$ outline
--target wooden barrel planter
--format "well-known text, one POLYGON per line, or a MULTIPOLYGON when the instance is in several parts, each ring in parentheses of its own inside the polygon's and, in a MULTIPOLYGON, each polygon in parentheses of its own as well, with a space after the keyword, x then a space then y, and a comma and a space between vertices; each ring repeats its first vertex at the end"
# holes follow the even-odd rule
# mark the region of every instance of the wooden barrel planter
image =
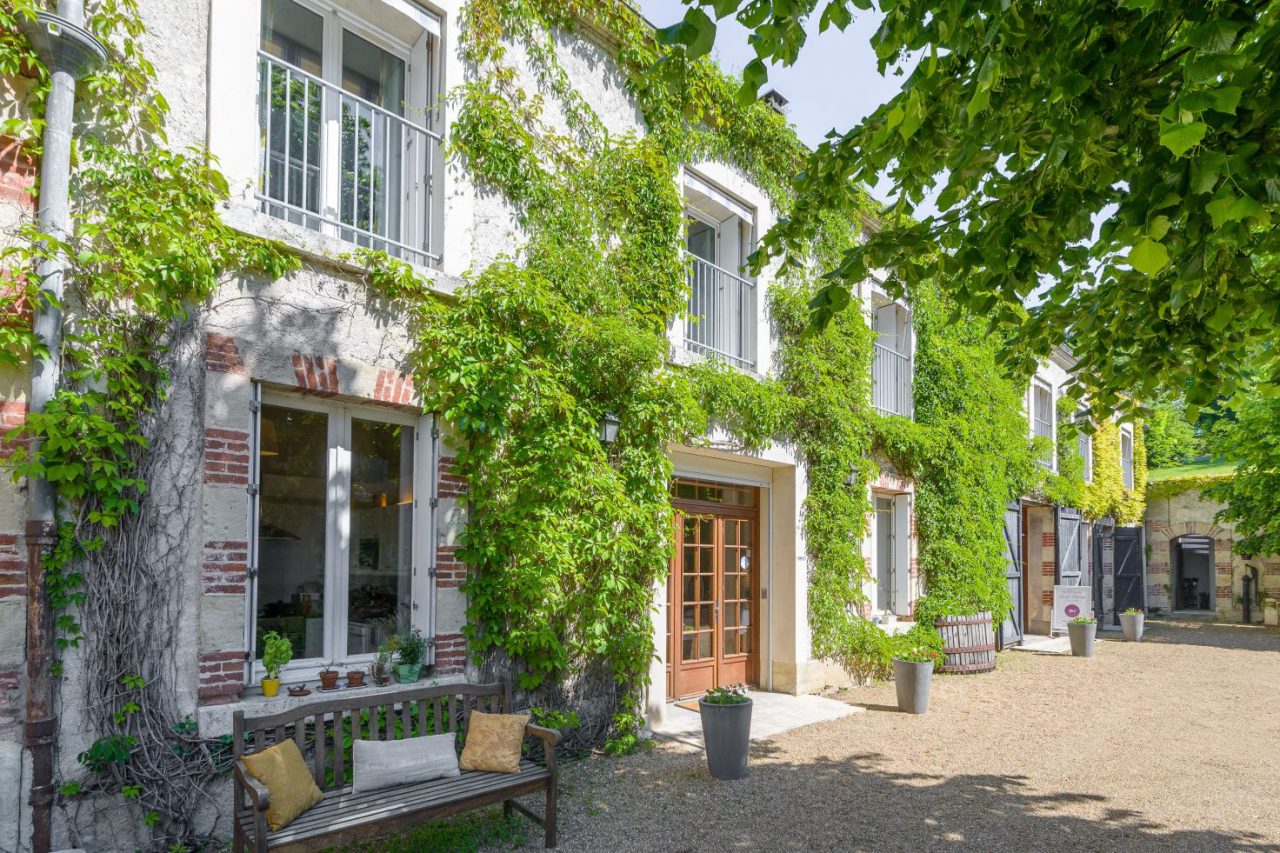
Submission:
POLYGON ((966 674, 985 673, 996 668, 995 638, 991 611, 971 615, 942 617, 935 621, 935 625, 944 642, 945 662, 941 668, 943 672, 966 674))

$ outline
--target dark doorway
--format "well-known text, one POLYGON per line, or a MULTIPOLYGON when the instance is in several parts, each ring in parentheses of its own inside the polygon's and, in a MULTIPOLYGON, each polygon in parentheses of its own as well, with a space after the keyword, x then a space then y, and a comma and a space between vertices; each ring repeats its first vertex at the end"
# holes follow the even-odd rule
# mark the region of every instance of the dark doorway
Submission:
MULTIPOLYGON (((1112 618, 1113 627, 1119 625, 1119 615, 1129 608, 1146 609, 1143 527, 1117 527, 1113 533, 1114 559, 1114 596, 1112 618)), ((1100 557, 1101 547, 1098 551, 1100 557)))
POLYGON ((1173 551, 1171 556, 1174 569, 1174 580, 1175 610, 1213 610, 1214 586, 1213 582, 1214 560, 1214 543, 1212 538, 1202 535, 1186 535, 1173 540, 1171 547, 1173 551))

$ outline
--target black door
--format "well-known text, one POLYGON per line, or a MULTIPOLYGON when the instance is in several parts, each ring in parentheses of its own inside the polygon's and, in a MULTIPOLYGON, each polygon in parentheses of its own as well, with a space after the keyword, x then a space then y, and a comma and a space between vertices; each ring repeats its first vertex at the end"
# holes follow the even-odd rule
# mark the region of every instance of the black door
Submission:
POLYGON ((1080 510, 1067 507, 1057 506, 1055 510, 1056 529, 1055 534, 1056 566, 1055 583, 1070 586, 1084 585, 1088 583, 1087 560, 1085 549, 1084 527, 1080 510))
POLYGON ((1139 526, 1116 528, 1114 536, 1114 598, 1113 625, 1119 625, 1119 615, 1126 609, 1131 608, 1146 609, 1144 578, 1144 567, 1145 557, 1143 543, 1143 528, 1139 526))
POLYGON ((1021 549, 1021 505, 1019 501, 1014 501, 1007 506, 1004 516, 1004 532, 1006 568, 1005 572, 1006 580, 1012 604, 1010 612, 1004 621, 1000 630, 1001 648, 1022 642, 1023 608, 1024 610, 1022 581, 1023 569, 1021 549))

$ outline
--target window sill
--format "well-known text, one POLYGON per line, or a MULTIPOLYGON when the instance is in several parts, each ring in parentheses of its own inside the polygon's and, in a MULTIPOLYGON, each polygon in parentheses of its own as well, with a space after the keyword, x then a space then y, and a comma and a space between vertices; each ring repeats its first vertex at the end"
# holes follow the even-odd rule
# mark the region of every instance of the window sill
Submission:
MULTIPOLYGON (((359 275, 364 274, 365 268, 351 257, 361 246, 301 226, 270 215, 259 210, 256 204, 241 200, 224 203, 222 218, 226 225, 251 236, 280 242, 307 259, 335 267, 344 273, 359 275)), ((409 262, 410 268, 419 276, 429 282, 432 289, 446 295, 454 296, 464 283, 460 278, 448 275, 436 269, 409 262)))
POLYGON ((459 674, 434 678, 425 678, 411 684, 392 683, 385 686, 371 685, 359 688, 349 688, 331 692, 321 692, 313 685, 308 685, 311 690, 311 695, 296 697, 287 694, 287 685, 282 684, 279 695, 270 698, 263 696, 260 687, 254 686, 244 690, 237 701, 217 705, 201 706, 195 711, 201 737, 215 737, 231 733, 234 712, 242 711, 251 716, 282 712, 332 700, 336 698, 395 696, 400 693, 424 687, 462 683, 468 681, 464 675, 459 674))
POLYGON ((670 349, 668 361, 673 365, 683 367, 704 363, 714 360, 729 367, 739 373, 758 380, 763 381, 766 377, 753 368, 749 369, 735 364, 729 360, 706 354, 695 352, 682 345, 678 346, 673 345, 670 349))

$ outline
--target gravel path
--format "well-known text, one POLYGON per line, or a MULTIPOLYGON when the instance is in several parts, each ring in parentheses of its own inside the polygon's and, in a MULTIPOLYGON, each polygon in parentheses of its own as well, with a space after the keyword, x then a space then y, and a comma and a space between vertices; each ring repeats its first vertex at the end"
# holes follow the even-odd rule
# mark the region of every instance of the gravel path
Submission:
MULTIPOLYGON (((920 718, 896 713, 892 683, 849 692, 838 697, 869 711, 790 732, 754 746, 749 779, 732 783, 715 782, 706 772, 702 756, 670 743, 625 759, 598 758, 564 766, 559 848, 566 851, 755 849, 804 850, 1280 850, 1280 631, 1195 623, 1155 623, 1142 645, 1103 640, 1094 659, 1003 652, 995 674, 935 678, 931 711, 920 718)), ((537 846, 542 834, 532 828, 528 846, 537 846)))

